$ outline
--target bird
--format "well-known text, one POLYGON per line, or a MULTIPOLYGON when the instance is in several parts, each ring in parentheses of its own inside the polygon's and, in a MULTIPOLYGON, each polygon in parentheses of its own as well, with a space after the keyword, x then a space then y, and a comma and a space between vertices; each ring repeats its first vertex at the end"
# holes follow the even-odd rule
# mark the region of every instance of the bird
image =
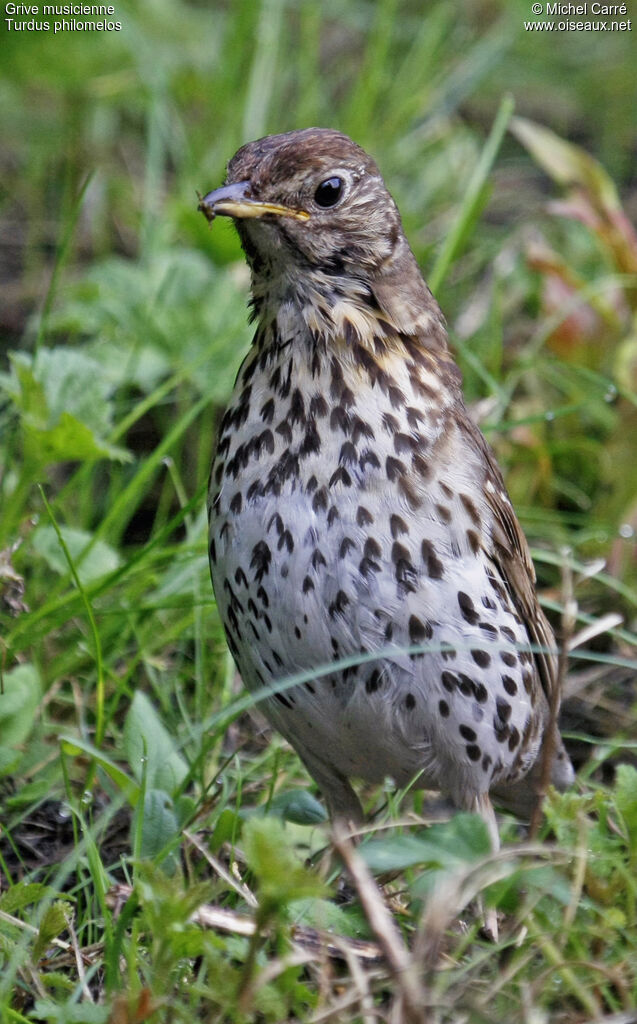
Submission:
POLYGON ((443 317, 406 239, 399 212, 373 158, 347 136, 329 128, 308 128, 269 136, 245 144, 230 160, 224 185, 199 198, 199 208, 211 224, 218 215, 233 219, 251 275, 251 317, 257 328, 219 428, 208 493, 209 557, 214 593, 229 647, 246 688, 266 696, 261 705, 271 725, 288 740, 321 790, 332 818, 354 824, 363 820, 353 781, 385 781, 440 791, 458 808, 478 813, 485 821, 494 851, 500 846, 493 801, 528 816, 547 777, 560 790, 570 786, 574 773, 556 724, 559 699, 555 637, 538 601, 533 562, 494 455, 467 408, 443 317), (304 682, 277 690, 277 683, 301 674, 304 682), (549 771, 542 771, 545 744, 549 771))

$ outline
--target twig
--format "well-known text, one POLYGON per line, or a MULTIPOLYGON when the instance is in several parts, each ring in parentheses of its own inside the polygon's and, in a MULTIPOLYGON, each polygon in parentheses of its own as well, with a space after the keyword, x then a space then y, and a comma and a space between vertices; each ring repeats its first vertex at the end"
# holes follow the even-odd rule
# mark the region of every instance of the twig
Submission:
POLYGON ((332 834, 333 842, 357 890, 364 912, 382 950, 399 992, 404 1012, 404 1020, 414 1024, 427 1024, 426 995, 418 977, 416 965, 403 941, 394 921, 369 870, 355 849, 343 825, 336 820, 332 834))

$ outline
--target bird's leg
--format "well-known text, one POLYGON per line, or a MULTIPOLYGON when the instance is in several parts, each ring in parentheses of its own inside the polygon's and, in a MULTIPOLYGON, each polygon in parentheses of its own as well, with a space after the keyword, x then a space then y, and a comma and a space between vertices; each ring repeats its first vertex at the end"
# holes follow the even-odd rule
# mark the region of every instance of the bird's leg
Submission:
MULTIPOLYGON (((479 795, 474 798, 472 810, 479 814, 487 826, 493 853, 497 852, 500 848, 500 836, 494 810, 488 792, 479 795)), ((479 902, 480 912, 483 922, 483 931, 490 940, 497 942, 498 938, 498 931, 497 914, 495 908, 489 908, 485 910, 481 896, 479 902)))
POLYGON ((363 823, 364 819, 363 811, 359 800, 349 781, 339 773, 307 755, 305 751, 300 755, 308 771, 320 788, 326 802, 330 819, 339 821, 351 832, 363 823))

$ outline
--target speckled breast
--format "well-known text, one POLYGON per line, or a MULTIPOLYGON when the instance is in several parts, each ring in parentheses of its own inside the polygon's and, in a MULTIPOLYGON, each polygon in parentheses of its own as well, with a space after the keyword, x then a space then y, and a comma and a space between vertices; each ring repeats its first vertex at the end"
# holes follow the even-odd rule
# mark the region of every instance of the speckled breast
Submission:
POLYGON ((480 531, 489 531, 488 513, 470 496, 471 462, 435 394, 423 395, 422 384, 399 363, 389 383, 378 380, 348 358, 310 360, 287 349, 269 360, 252 352, 240 373, 233 400, 222 422, 210 490, 210 555, 213 584, 229 645, 245 684, 252 690, 312 669, 315 677, 264 702, 265 713, 303 756, 328 762, 345 775, 377 780, 389 774, 402 784, 422 769, 422 785, 441 785, 450 792, 485 792, 494 780, 521 776, 537 756, 542 722, 531 697, 538 685, 525 629, 480 542, 480 531), (330 664, 342 658, 357 658, 359 663, 334 671, 330 664))

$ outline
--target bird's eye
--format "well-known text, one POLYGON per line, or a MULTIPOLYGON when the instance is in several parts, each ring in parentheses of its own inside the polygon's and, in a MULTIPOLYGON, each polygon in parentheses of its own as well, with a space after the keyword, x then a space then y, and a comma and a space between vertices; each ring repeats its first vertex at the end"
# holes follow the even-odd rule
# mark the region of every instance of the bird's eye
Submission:
POLYGON ((319 184, 316 190, 314 197, 315 201, 319 207, 326 208, 333 207, 338 201, 342 195, 344 187, 343 179, 337 176, 334 176, 327 179, 319 184))

